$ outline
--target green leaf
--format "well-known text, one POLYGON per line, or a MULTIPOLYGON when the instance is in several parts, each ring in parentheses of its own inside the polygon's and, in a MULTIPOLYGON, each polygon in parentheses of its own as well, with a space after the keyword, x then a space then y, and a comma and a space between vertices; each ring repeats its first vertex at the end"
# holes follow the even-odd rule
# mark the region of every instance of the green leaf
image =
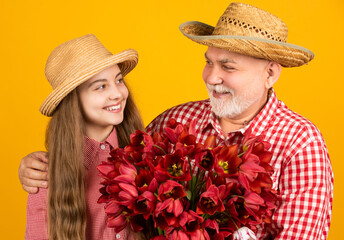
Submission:
POLYGON ((187 195, 187 199, 190 201, 192 197, 192 192, 189 190, 186 191, 187 195))

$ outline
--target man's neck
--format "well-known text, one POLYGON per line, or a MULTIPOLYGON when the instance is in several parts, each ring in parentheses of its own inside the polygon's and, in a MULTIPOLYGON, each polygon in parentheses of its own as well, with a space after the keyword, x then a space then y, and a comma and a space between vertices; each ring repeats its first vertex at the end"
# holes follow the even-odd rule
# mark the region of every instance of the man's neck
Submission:
POLYGON ((226 135, 230 132, 232 132, 238 130, 242 128, 246 125, 253 119, 255 115, 251 117, 234 119, 225 117, 219 118, 219 123, 224 134, 226 135))

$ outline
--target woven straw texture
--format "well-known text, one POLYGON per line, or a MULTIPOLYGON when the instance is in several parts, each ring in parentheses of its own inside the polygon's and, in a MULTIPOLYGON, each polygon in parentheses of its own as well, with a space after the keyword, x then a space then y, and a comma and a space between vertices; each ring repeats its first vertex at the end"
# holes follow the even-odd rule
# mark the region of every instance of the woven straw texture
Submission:
POLYGON ((63 43, 53 50, 48 59, 46 64, 45 73, 47 79, 52 86, 53 90, 43 102, 40 108, 40 112, 44 115, 51 116, 58 105, 62 100, 66 96, 73 90, 81 84, 108 67, 117 64, 120 68, 123 75, 124 76, 130 72, 136 65, 138 61, 138 55, 136 51, 132 49, 128 49, 114 55, 106 49, 100 41, 94 35, 90 34, 63 43))
POLYGON ((280 63, 283 67, 296 67, 306 64, 314 58, 314 54, 310 50, 293 44, 287 43, 288 29, 286 25, 282 20, 270 13, 250 5, 241 3, 231 3, 223 14, 219 19, 215 28, 204 23, 192 21, 183 23, 180 27, 181 32, 190 39, 196 42, 204 45, 216 47, 228 50, 234 52, 254 57, 266 59, 280 63))

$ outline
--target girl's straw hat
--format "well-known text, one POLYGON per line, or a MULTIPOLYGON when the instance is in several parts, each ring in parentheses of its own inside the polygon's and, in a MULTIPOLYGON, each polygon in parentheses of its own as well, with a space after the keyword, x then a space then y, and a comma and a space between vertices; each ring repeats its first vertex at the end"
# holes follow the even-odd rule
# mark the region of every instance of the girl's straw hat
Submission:
POLYGON ((138 54, 134 49, 129 49, 121 52, 114 55, 106 49, 102 43, 92 33, 63 43, 53 50, 48 59, 46 64, 45 73, 46 77, 51 85, 53 90, 43 102, 40 108, 40 112, 44 115, 51 116, 56 108, 65 96, 81 84, 108 67, 117 64, 121 70, 123 76, 130 72, 136 65, 138 61, 138 54))
POLYGON ((190 39, 198 43, 209 46, 225 49, 229 51, 258 58, 266 59, 280 63, 283 67, 296 67, 307 63, 314 58, 314 53, 305 48, 285 42, 287 41, 288 29, 285 23, 277 17, 265 11, 250 5, 241 3, 231 3, 223 14, 219 19, 215 28, 204 23, 192 21, 181 24, 180 29, 183 34, 190 39))

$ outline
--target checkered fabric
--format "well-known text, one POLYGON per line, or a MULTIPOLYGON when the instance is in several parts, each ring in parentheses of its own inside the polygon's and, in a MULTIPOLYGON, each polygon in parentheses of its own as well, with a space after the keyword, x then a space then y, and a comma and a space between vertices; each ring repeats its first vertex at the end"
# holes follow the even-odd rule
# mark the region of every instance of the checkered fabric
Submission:
MULTIPOLYGON (((126 229, 119 233, 115 233, 113 229, 107 227, 107 217, 104 208, 104 204, 98 204, 97 201, 100 196, 99 190, 102 185, 99 183, 103 180, 98 175, 97 166, 108 158, 111 148, 118 147, 116 131, 114 130, 104 142, 98 142, 85 136, 85 157, 84 161, 85 169, 85 181, 87 214, 86 239, 89 240, 104 240, 127 239, 127 234, 126 229)), ((48 240, 47 223, 47 198, 48 190, 40 188, 38 194, 29 194, 27 204, 27 219, 25 240, 48 240)))
POLYGON ((273 181, 273 188, 277 190, 281 197, 273 217, 272 225, 258 226, 257 239, 326 239, 329 231, 333 198, 333 173, 326 145, 322 136, 318 129, 308 120, 287 108, 285 104, 278 100, 276 95, 273 91, 266 105, 251 122, 240 130, 224 135, 217 119, 212 112, 209 100, 190 102, 176 106, 164 112, 151 122, 147 127, 148 132, 162 132, 168 120, 173 118, 184 125, 194 119, 198 122, 196 128, 198 142, 204 142, 209 135, 215 135, 218 145, 242 144, 243 137, 248 128, 252 126, 252 136, 265 135, 264 140, 270 142, 273 155, 271 163, 274 168, 273 181))

